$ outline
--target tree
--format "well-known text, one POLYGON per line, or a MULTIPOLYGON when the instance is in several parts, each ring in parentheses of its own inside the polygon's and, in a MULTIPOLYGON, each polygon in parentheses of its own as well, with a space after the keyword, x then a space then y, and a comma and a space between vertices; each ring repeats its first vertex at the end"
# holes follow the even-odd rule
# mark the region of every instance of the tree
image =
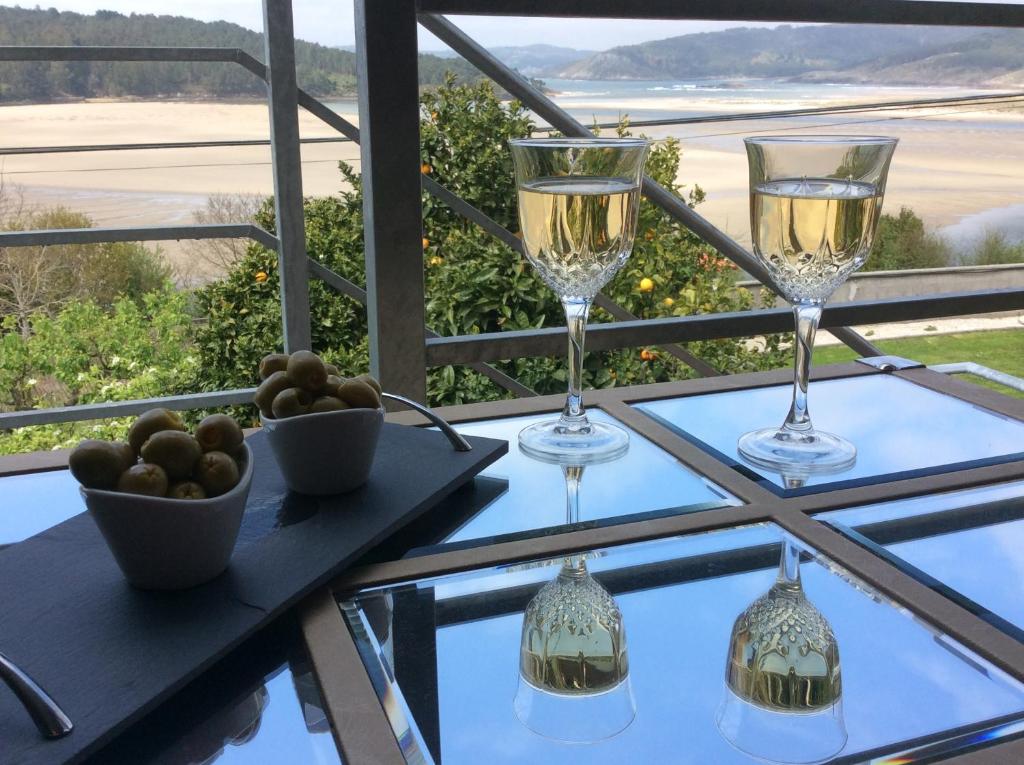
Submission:
POLYGON ((951 248, 942 238, 925 230, 923 220, 907 207, 902 207, 897 216, 884 214, 880 217, 872 251, 862 270, 869 271, 938 268, 951 265, 952 257, 951 248))
MULTIPOLYGON (((122 294, 134 298, 161 286, 169 278, 170 270, 156 253, 136 243, 100 243, 96 244, 8 247, 0 247, 0 315, 12 315, 20 332, 26 336, 30 330, 30 318, 37 312, 52 314, 73 300, 90 299, 105 307, 110 307, 122 294)), ((0 230, 12 231, 69 228, 91 228, 92 222, 87 216, 61 208, 34 211, 14 205, 0 221, 0 230)), ((4 206, 0 203, 0 216, 4 206)))
MULTIPOLYGON (((562 305, 520 255, 426 194, 423 199, 424 255, 427 325, 442 334, 470 334, 563 325, 562 305)), ((519 102, 501 103, 488 83, 461 85, 450 78, 444 86, 421 96, 422 170, 511 230, 518 230, 514 183, 507 139, 531 134, 533 127, 528 111, 519 102)), ((635 315, 653 317, 748 308, 750 297, 734 288, 735 268, 662 210, 644 201, 641 206, 637 239, 632 257, 606 292, 635 315)), ((223 279, 197 292, 199 312, 208 319, 197 331, 202 384, 207 390, 253 384, 259 358, 282 345, 276 254, 254 244, 223 279)), ((350 166, 339 166, 347 187, 337 196, 305 201, 308 255, 357 284, 364 284, 361 192, 360 177, 350 166)), ((309 287, 314 348, 350 375, 366 370, 367 360, 365 309, 314 280, 309 287)), ((693 374, 683 363, 657 349, 644 348, 590 354, 586 362, 585 381, 589 386, 606 387, 681 378, 693 374)), ((429 371, 428 396, 434 404, 487 400, 509 395, 481 375, 466 367, 446 367, 429 371)), ((729 339, 695 344, 690 349, 721 368, 736 371, 778 366, 783 359, 774 340, 765 352, 749 352, 742 341, 729 339)), ((542 393, 565 388, 565 359, 515 359, 496 366, 542 393)), ((668 139, 653 147, 647 169, 655 180, 684 195, 676 180, 681 152, 678 142, 668 139)), ((273 213, 268 205, 259 216, 260 224, 272 229, 273 213)), ((704 194, 695 186, 688 194, 691 204, 699 204, 704 194)), ((594 321, 610 320, 602 311, 594 310, 594 321)))

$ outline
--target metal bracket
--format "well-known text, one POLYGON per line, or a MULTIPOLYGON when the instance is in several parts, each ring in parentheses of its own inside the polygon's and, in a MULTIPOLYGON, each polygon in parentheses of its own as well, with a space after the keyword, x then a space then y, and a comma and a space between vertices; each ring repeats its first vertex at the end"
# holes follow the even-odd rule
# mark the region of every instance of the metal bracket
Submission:
POLYGON ((857 362, 877 369, 884 372, 891 372, 908 369, 923 368, 926 366, 922 363, 897 356, 885 355, 862 358, 857 358, 857 362))
POLYGON ((0 652, 0 677, 16 695, 30 715, 41 735, 50 739, 62 738, 73 730, 73 723, 52 698, 29 676, 0 652))
POLYGON ((471 444, 445 420, 429 408, 413 400, 397 394, 382 392, 381 398, 400 403, 407 407, 416 411, 428 419, 447 437, 455 450, 464 452, 473 450, 471 444))

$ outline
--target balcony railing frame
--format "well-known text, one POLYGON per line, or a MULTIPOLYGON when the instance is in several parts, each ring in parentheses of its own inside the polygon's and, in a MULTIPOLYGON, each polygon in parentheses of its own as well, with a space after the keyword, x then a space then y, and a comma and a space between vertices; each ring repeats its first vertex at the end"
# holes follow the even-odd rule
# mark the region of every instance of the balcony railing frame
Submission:
MULTIPOLYGON (((92 242, 247 237, 279 252, 285 349, 294 350, 310 346, 308 277, 317 277, 340 292, 367 305, 372 369, 390 390, 424 401, 428 366, 465 363, 520 397, 534 392, 485 362, 524 356, 558 354, 565 339, 564 328, 441 338, 426 328, 421 236, 421 188, 520 253, 521 242, 487 215, 420 172, 416 23, 428 29, 563 133, 586 136, 591 133, 523 78, 500 62, 440 14, 818 22, 1024 27, 1024 6, 926 0, 866 0, 841 4, 826 0, 797 0, 781 5, 749 0, 730 0, 713 4, 688 0, 594 0, 359 0, 355 3, 361 130, 296 86, 291 0, 263 0, 267 66, 242 50, 213 48, 0 46, 0 61, 206 61, 238 64, 267 82, 277 227, 276 236, 254 225, 112 228, 0 233, 0 247, 92 242), (297 110, 300 106, 361 147, 366 237, 367 291, 306 256, 302 204, 301 160, 297 110)), ((786 330, 789 320, 784 310, 641 321, 601 295, 596 302, 618 321, 590 328, 591 349, 657 344, 707 377, 719 372, 675 343, 786 330)), ((833 306, 826 309, 823 325, 863 356, 881 352, 847 325, 1019 309, 1024 307, 1024 290, 1001 290, 833 306)), ((249 389, 233 391, 0 414, 0 428, 131 414, 157 401, 179 409, 246 401, 249 389)), ((757 279, 768 278, 752 255, 671 193, 647 178, 643 193, 757 279)))

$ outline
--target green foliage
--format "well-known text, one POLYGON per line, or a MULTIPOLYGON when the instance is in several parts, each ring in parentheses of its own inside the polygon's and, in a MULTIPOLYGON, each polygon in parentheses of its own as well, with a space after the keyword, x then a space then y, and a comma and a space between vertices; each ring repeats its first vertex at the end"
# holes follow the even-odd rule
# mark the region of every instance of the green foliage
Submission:
MULTIPOLYGON (((29 317, 39 310, 52 313, 72 300, 88 299, 107 309, 123 296, 139 300, 145 293, 161 288, 170 276, 170 269, 156 253, 137 243, 98 243, 94 244, 0 248, 0 315, 12 315, 18 320, 22 333, 27 332, 29 317)), ((19 212, 0 219, 0 231, 92 227, 92 221, 85 215, 59 207, 40 211, 19 212)))
POLYGON ((938 235, 926 231, 922 219, 907 207, 902 207, 897 216, 885 214, 881 216, 870 256, 863 267, 862 271, 882 271, 911 269, 938 268, 951 265, 952 255, 949 245, 938 235))
MULTIPOLYGON (((265 83, 244 69, 227 63, 186 62, 29 62, 21 63, 0 63, 0 100, 46 101, 56 97, 153 96, 162 95, 265 96, 265 83)), ((261 60, 265 59, 263 34, 226 21, 206 22, 180 16, 134 13, 126 15, 111 11, 99 11, 92 15, 37 8, 0 7, 0 45, 87 45, 188 46, 238 48, 261 60)), ((315 96, 351 95, 355 92, 356 68, 354 52, 297 40, 295 46, 297 83, 315 96)), ((427 85, 439 85, 448 69, 470 79, 481 75, 461 58, 445 59, 430 55, 420 55, 420 82, 427 85)))
MULTIPOLYGON (((559 301, 521 256, 429 196, 424 195, 424 254, 427 326, 444 335, 480 333, 563 325, 564 317, 559 301)), ((507 139, 529 135, 533 128, 527 110, 516 102, 501 104, 488 83, 461 85, 449 79, 442 88, 421 96, 422 170, 512 231, 518 230, 514 181, 507 139)), ((747 292, 734 289, 734 268, 657 207, 643 202, 634 254, 605 293, 636 315, 647 318, 750 308, 747 292), (650 292, 639 288, 643 278, 654 282, 650 292)), ((209 390, 253 384, 261 355, 282 348, 276 255, 255 244, 226 278, 198 292, 199 313, 208 319, 198 330, 201 386, 209 390)), ((356 284, 364 285, 361 187, 356 172, 341 164, 345 187, 337 197, 310 199, 305 202, 308 254, 356 284)), ((350 375, 365 370, 367 365, 365 312, 355 301, 313 281, 310 296, 314 347, 350 375)), ((626 349, 588 355, 583 384, 597 388, 689 377, 691 369, 659 349, 626 349)), ((486 378, 466 367, 446 367, 430 371, 427 394, 434 405, 504 398, 507 394, 486 378)), ((768 340, 766 352, 750 352, 743 342, 730 339, 691 344, 690 350, 725 371, 744 371, 777 366, 783 358, 776 339, 768 340)), ((496 366, 542 394, 565 390, 565 359, 515 359, 496 366)), ((647 172, 675 193, 687 193, 675 182, 681 154, 678 142, 670 139, 653 146, 647 172)), ((704 192, 695 187, 688 194, 691 205, 701 202, 704 192)), ((260 216, 261 225, 270 227, 273 215, 267 207, 260 216)), ((607 321, 611 317, 595 309, 592 321, 607 321)))
POLYGON ((992 231, 988 231, 982 238, 964 258, 964 265, 992 265, 1020 263, 1024 262, 1024 243, 1011 244, 1003 233, 992 231))
MULTIPOLYGON (((147 293, 137 301, 121 297, 108 309, 91 300, 73 301, 52 317, 40 312, 31 317, 29 335, 17 331, 13 317, 6 317, 0 327, 0 410, 22 409, 136 399, 183 393, 193 389, 198 370, 198 357, 192 345, 192 318, 188 296, 167 284, 159 290, 147 293)), ((73 423, 27 427, 0 433, 0 454, 72 446, 84 437, 122 438, 132 418, 121 418, 97 423, 73 423)))

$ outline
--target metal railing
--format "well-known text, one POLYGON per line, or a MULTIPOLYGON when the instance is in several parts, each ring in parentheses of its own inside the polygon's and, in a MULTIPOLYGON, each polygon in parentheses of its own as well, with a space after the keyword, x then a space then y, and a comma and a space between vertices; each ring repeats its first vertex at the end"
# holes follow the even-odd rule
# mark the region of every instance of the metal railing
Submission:
MULTIPOLYGON (((314 277, 367 306, 371 368, 389 390, 423 401, 428 366, 465 363, 520 397, 534 392, 486 362, 532 355, 559 355, 565 343, 565 328, 440 338, 425 326, 421 191, 426 191, 519 253, 521 240, 478 209, 419 171, 419 97, 417 70, 417 23, 430 31, 555 128, 568 135, 588 136, 592 133, 440 14, 843 22, 1024 27, 1024 6, 921 0, 866 0, 842 4, 826 0, 793 0, 785 4, 730 0, 713 4, 691 0, 451 0, 355 0, 360 127, 354 125, 296 86, 291 0, 263 0, 266 65, 238 48, 0 46, 0 61, 202 61, 238 64, 267 82, 271 133, 269 142, 274 180, 277 235, 251 224, 0 232, 0 247, 100 242, 243 237, 278 251, 285 349, 310 347, 308 278, 314 277), (362 166, 367 289, 360 288, 306 255, 303 217, 300 143, 340 141, 359 143, 362 166), (299 140, 297 108, 302 107, 345 137, 299 140)), ((677 343, 790 330, 791 318, 785 309, 728 314, 703 315, 641 321, 603 295, 595 301, 617 321, 590 328, 587 347, 596 350, 655 343, 705 376, 720 373, 677 343)), ((848 325, 1011 310, 1024 308, 1024 289, 1011 289, 857 303, 827 307, 821 325, 863 356, 881 353, 848 325)), ((249 389, 126 402, 0 413, 0 428, 134 414, 156 404, 183 409, 249 401, 249 389)), ((762 283, 770 284, 764 269, 748 252, 669 191, 647 178, 642 193, 762 283)), ((765 113, 759 116, 807 116, 820 110, 799 110, 793 113, 765 113)), ((115 148, 162 148, 178 145, 153 143, 115 148)), ((63 152, 113 147, 49 147, 63 152)), ((1019 98, 1019 93, 1006 93, 992 98, 1019 98)), ((897 104, 859 105, 880 108, 897 104)))

